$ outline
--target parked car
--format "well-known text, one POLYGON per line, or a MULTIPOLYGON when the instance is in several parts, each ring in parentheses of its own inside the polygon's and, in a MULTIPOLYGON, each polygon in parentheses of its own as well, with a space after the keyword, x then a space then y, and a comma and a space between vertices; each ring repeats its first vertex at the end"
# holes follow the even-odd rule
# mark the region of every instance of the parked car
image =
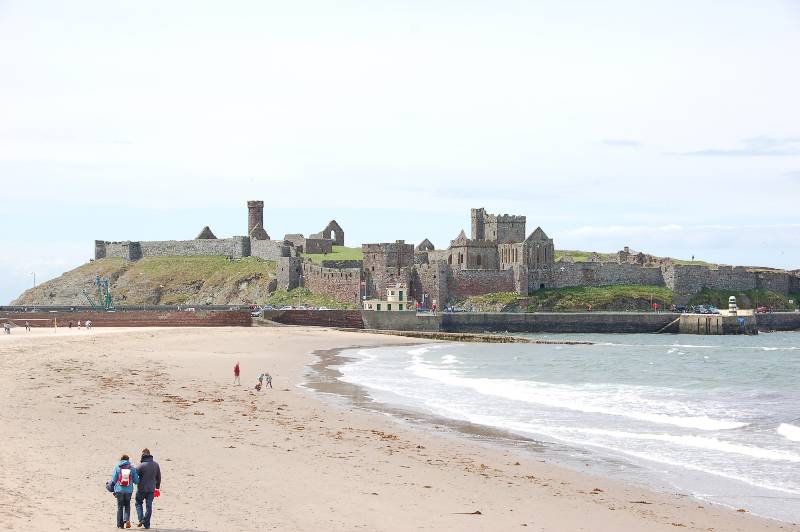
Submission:
POLYGON ((332 310, 324 306, 322 306, 317 309, 317 310, 324 311, 325 311, 332 310))
POLYGON ((186 312, 194 312, 197 310, 193 307, 188 307, 183 310, 186 312))
POLYGON ((286 310, 293 310, 293 307, 288 305, 280 308, 279 310, 285 311, 286 310))
POLYGON ((756 310, 757 313, 766 313, 770 312, 770 309, 767 307, 762 305, 757 307, 756 310))

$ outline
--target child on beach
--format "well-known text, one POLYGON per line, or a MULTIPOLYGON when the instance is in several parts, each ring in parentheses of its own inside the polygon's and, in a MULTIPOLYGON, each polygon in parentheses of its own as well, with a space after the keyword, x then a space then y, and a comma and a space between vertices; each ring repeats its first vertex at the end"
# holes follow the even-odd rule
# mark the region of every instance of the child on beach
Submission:
POLYGON ((272 377, 268 372, 263 375, 266 380, 266 385, 270 387, 271 389, 273 388, 272 383, 272 377))
POLYGON ((238 361, 237 362, 234 367, 234 384, 241 384, 240 381, 240 365, 238 361))

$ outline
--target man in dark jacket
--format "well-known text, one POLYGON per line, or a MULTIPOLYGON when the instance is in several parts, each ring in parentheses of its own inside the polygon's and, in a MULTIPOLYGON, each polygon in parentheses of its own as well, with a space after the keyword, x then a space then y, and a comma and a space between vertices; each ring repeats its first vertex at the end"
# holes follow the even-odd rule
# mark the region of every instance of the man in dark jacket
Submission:
POLYGON ((142 453, 140 464, 137 468, 139 479, 138 487, 135 499, 135 507, 139 523, 138 527, 145 526, 143 527, 149 530, 152 513, 152 505, 154 496, 156 491, 160 490, 161 478, 160 465, 154 461, 149 449, 145 448, 142 453), (143 502, 146 502, 146 509, 143 513, 143 502))

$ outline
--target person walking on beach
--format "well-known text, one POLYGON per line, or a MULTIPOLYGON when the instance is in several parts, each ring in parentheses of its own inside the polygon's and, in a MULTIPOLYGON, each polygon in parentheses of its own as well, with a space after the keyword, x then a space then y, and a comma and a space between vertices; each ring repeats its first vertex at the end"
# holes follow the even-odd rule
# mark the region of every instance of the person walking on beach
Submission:
POLYGON ((29 331, 30 333, 31 329, 30 325, 28 321, 25 321, 25 328, 28 333, 29 331))
POLYGON ((80 330, 81 328, 81 320, 78 320, 77 323, 77 329, 80 330))
POLYGON ((135 507, 138 519, 137 527, 143 527, 149 530, 151 523, 153 498, 160 495, 161 474, 159 464, 155 462, 148 448, 144 448, 142 453, 140 464, 137 468, 139 479, 135 501, 135 507), (143 503, 146 504, 143 510, 143 503))
POLYGON ((237 362, 234 367, 234 384, 241 384, 240 381, 240 365, 238 361, 237 362))
POLYGON ((128 454, 123 454, 115 468, 111 480, 114 485, 114 492, 117 502, 117 528, 131 528, 130 515, 130 505, 133 489, 133 485, 138 483, 139 479, 137 469, 130 463, 128 454))
POLYGON ((271 389, 273 388, 272 383, 272 377, 267 371, 264 376, 266 380, 266 385, 270 387, 271 389))
POLYGON ((5 322, 4 325, 3 324, 5 334, 11 334, 11 327, 9 322, 5 322))
POLYGON ((87 320, 86 323, 86 328, 87 330, 91 330, 92 326, 92 324, 91 320, 87 320))

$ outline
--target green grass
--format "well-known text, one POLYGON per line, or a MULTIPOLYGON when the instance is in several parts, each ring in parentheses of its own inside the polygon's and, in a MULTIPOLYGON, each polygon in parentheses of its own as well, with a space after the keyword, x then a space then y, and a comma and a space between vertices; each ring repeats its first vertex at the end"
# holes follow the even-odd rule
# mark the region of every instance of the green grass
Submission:
POLYGON ((272 261, 267 261, 254 257, 250 257, 234 260, 221 256, 194 256, 190 257, 148 257, 132 263, 128 268, 128 275, 134 278, 141 277, 152 282, 165 282, 171 284, 189 284, 197 282, 209 283, 213 284, 227 282, 233 283, 265 277, 274 277, 276 270, 276 263, 272 261))
POLYGON ((653 286, 625 285, 612 286, 590 287, 586 286, 539 290, 529 297, 527 310, 531 312, 544 310, 561 311, 587 311, 590 305, 593 310, 651 310, 651 303, 657 303, 661 309, 669 308, 673 301, 674 293, 665 287, 653 286))
POLYGON ((476 296, 471 296, 463 300, 456 302, 455 306, 470 309, 474 308, 476 311, 487 312, 493 312, 506 310, 509 305, 513 305, 521 296, 514 292, 498 292, 476 296))
MULTIPOLYGON (((588 262, 593 252, 577 250, 555 250, 555 260, 557 261, 568 256, 572 258, 574 262, 588 262)), ((617 257, 617 253, 598 253, 601 261, 615 261, 617 257)))
POLYGON ((766 289, 755 289, 743 291, 713 289, 706 288, 691 298, 690 305, 705 304, 711 304, 721 309, 728 309, 728 300, 730 296, 735 296, 737 300, 737 307, 745 309, 751 309, 763 305, 779 311, 782 310, 793 310, 798 308, 798 300, 796 294, 788 297, 766 289), (788 299, 792 299, 794 303, 790 304, 788 299))
POLYGON ((318 307, 323 306, 332 309, 340 309, 355 308, 354 304, 341 302, 327 296, 311 292, 308 288, 300 287, 289 291, 283 290, 277 290, 268 297, 265 304, 280 308, 281 307, 287 305, 295 306, 302 305, 318 307))
POLYGON ((113 293, 115 300, 123 304, 156 303, 141 297, 156 297, 148 294, 157 294, 157 304, 187 304, 195 301, 196 294, 202 291, 209 292, 229 292, 242 282, 266 285, 275 275, 277 263, 253 257, 232 260, 222 256, 193 256, 189 257, 169 256, 167 257, 147 257, 125 265, 116 277, 124 277, 124 282, 114 283, 113 293))
POLYGON ((324 260, 363 260, 363 251, 361 247, 354 248, 343 246, 338 246, 334 245, 332 248, 332 252, 328 254, 303 254, 302 256, 309 259, 315 263, 320 264, 324 260))
MULTIPOLYGON (((568 256, 572 258, 574 262, 588 262, 593 252, 578 250, 555 250, 555 260, 557 261, 564 257, 568 256)), ((716 265, 708 262, 697 260, 687 260, 671 258, 670 259, 675 265, 696 265, 708 267, 716 266, 716 265)), ((617 260, 617 253, 598 253, 600 260, 605 262, 617 260)), ((656 261, 661 257, 655 257, 656 261)))

